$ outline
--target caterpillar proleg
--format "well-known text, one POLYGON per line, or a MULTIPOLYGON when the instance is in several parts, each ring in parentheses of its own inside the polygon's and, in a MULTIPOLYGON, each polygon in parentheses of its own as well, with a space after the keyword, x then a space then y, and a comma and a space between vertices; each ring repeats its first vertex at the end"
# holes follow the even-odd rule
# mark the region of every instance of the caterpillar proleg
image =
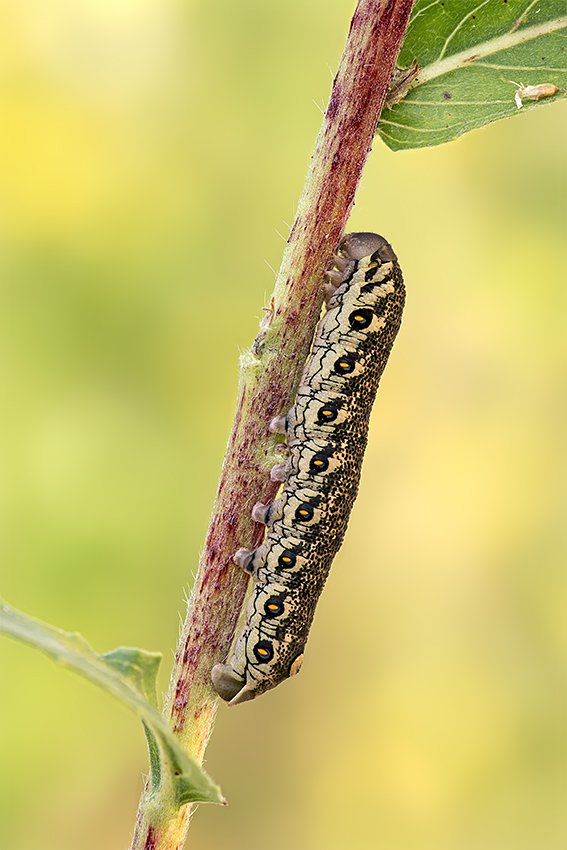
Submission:
POLYGON ((402 274, 395 254, 386 239, 373 233, 355 233, 344 236, 335 263, 337 269, 329 272, 326 293, 327 310, 318 325, 310 357, 306 362, 295 405, 284 415, 271 420, 270 430, 287 435, 288 459, 272 469, 271 478, 284 483, 280 497, 271 505, 256 505, 251 516, 268 527, 263 544, 254 551, 240 549, 233 558, 253 579, 253 588, 247 606, 245 622, 228 664, 215 664, 211 674, 214 687, 221 697, 232 705, 252 699, 299 671, 316 605, 334 557, 342 542, 358 487, 371 409, 378 385, 400 325, 405 295, 402 274))

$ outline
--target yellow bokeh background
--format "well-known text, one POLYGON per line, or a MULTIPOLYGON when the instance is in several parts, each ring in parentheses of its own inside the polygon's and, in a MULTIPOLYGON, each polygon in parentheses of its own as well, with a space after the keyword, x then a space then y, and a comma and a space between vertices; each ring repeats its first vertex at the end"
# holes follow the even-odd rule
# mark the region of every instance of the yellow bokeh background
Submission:
MULTIPOLYGON (((566 601, 566 343, 567 103, 556 101, 436 149, 394 154, 376 141, 349 228, 383 232, 398 253, 409 290, 405 318, 376 403, 359 499, 317 613, 301 675, 251 704, 220 712, 205 764, 229 798, 229 807, 200 806, 194 818, 187 847, 219 850, 559 850, 567 844, 566 601)), ((67 630, 79 630, 100 653, 123 643, 165 653, 160 688, 165 691, 185 591, 191 584, 214 496, 236 391, 238 353, 251 344, 272 284, 353 8, 347 0, 294 0, 284 3, 185 0, 7 0, 2 13, 2 409, 2 595, 14 606, 67 630)), ((1 844, 4 850, 104 850, 128 846, 147 758, 140 723, 116 701, 26 646, 2 638, 1 844)))

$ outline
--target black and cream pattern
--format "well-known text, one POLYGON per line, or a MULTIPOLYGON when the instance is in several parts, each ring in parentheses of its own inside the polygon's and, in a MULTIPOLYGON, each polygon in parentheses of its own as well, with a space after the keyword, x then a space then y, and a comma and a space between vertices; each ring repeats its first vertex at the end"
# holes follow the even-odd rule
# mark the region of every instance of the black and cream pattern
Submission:
POLYGON ((267 533, 263 544, 254 551, 240 549, 234 559, 255 580, 248 603, 245 622, 228 664, 216 664, 211 672, 215 691, 232 705, 250 700, 298 672, 315 609, 333 559, 341 545, 358 488, 370 413, 378 386, 401 321, 405 292, 401 270, 390 244, 382 237, 372 233, 353 233, 341 240, 341 256, 334 257, 337 269, 329 272, 326 296, 327 310, 318 325, 311 354, 304 369, 295 405, 286 414, 271 421, 270 430, 287 435, 288 459, 271 470, 272 479, 284 482, 281 495, 272 505, 255 505, 252 519, 267 524, 267 533))

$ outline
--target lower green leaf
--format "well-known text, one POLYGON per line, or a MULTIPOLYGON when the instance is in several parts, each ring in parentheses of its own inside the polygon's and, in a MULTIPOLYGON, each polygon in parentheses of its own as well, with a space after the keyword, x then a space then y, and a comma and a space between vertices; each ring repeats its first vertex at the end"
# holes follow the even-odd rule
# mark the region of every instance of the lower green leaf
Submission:
POLYGON ((57 662, 66 666, 100 686, 127 705, 141 717, 145 729, 150 757, 151 781, 151 793, 160 797, 160 807, 177 807, 188 802, 225 802, 219 787, 185 751, 157 709, 156 679, 162 655, 130 647, 119 647, 105 654, 97 654, 80 634, 66 632, 20 612, 0 599, 0 632, 40 649, 57 662))

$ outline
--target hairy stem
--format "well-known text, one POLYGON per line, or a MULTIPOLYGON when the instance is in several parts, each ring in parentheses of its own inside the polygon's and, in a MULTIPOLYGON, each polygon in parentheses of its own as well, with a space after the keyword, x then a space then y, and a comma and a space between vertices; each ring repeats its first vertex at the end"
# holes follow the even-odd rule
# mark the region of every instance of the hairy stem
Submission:
MULTIPOLYGON (((272 502, 279 486, 269 480, 269 468, 278 461, 277 444, 281 438, 268 433, 270 419, 288 409, 295 394, 322 306, 321 284, 348 219, 410 15, 414 0, 360 0, 356 9, 312 159, 277 279, 269 313, 251 350, 242 356, 236 413, 228 443, 215 504, 175 658, 164 714, 192 757, 202 761, 219 700, 210 683, 210 668, 227 657, 245 597, 248 578, 232 561, 238 547, 256 548, 264 535, 264 527, 251 521, 250 514, 255 501, 272 502)), ((147 805, 147 788, 141 799, 132 850, 182 850, 190 815, 190 804, 176 811, 165 798, 161 809, 147 805)))

